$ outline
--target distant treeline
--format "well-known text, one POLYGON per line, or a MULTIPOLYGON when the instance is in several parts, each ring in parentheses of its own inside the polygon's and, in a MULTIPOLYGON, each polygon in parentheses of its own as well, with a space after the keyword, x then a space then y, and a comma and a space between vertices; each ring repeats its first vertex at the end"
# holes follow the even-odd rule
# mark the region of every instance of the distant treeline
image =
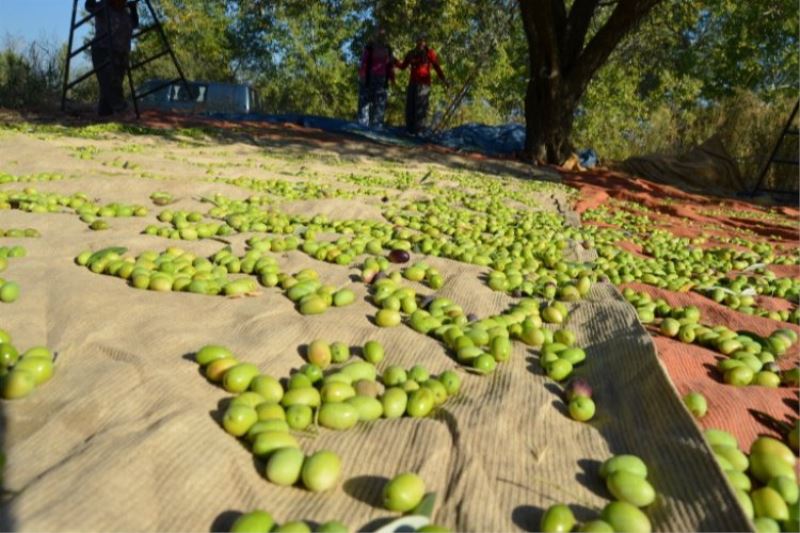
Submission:
MULTIPOLYGON (((353 118, 356 106, 356 67, 361 52, 377 20, 385 27, 395 54, 401 56, 410 49, 417 34, 426 33, 453 85, 449 94, 439 85, 432 95, 432 115, 440 114, 454 94, 466 86, 466 98, 449 125, 473 122, 492 124, 524 121, 524 97, 528 73, 528 53, 517 1, 421 0, 249 0, 155 0, 183 68, 191 79, 246 81, 258 89, 267 112, 293 112, 353 118)), ((746 174, 753 174, 797 97, 800 72, 797 50, 798 22, 796 3, 788 0, 764 3, 723 0, 664 0, 638 29, 629 35, 591 82, 578 110, 573 137, 576 147, 593 147, 603 159, 618 159, 653 151, 680 152, 718 131, 746 174)), ((0 108, 52 108, 57 105, 63 71, 63 48, 45 43, 7 43, 0 52, 0 108)), ((397 89, 391 90, 387 121, 401 124, 407 73, 399 73, 397 89)), ((139 79, 173 76, 169 62, 159 60, 138 75, 139 79)), ((160 45, 151 31, 133 54, 148 54, 160 45)), ((72 97, 91 102, 96 88, 88 81, 72 97)))

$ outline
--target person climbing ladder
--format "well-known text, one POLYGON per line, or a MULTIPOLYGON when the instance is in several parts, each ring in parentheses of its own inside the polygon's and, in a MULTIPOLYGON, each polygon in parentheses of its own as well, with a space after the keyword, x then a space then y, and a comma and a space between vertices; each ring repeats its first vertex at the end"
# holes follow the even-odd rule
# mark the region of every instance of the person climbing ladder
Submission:
POLYGON ((414 135, 420 133, 424 128, 427 115, 431 85, 431 66, 435 70, 439 78, 445 85, 449 86, 439 63, 437 55, 434 50, 427 45, 427 36, 419 35, 416 43, 416 47, 406 54, 403 60, 398 66, 402 71, 411 66, 409 83, 406 95, 406 109, 405 116, 407 133, 414 135))
POLYGON ((133 30, 138 27, 139 21, 135 2, 126 2, 126 0, 86 0, 85 9, 95 17, 95 36, 92 42, 91 51, 92 62, 99 86, 98 116, 107 116, 127 110, 123 87, 124 78, 128 68, 131 49, 131 41, 133 30))

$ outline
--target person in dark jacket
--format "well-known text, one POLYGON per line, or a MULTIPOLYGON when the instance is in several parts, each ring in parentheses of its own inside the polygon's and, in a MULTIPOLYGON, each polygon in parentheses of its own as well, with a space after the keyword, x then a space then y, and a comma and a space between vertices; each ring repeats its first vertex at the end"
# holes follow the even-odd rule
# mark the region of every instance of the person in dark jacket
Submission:
POLYGON ((95 34, 91 48, 92 62, 98 82, 99 90, 98 115, 105 116, 125 111, 128 107, 124 95, 123 85, 129 62, 133 29, 138 27, 138 15, 135 2, 126 2, 126 0, 86 0, 85 9, 95 17, 95 34))
POLYGON ((403 70, 409 66, 411 67, 409 84, 406 95, 406 129, 409 134, 416 135, 423 130, 427 114, 431 84, 431 68, 436 71, 439 78, 445 85, 449 86, 439 63, 438 57, 434 50, 427 45, 427 39, 425 35, 420 35, 417 39, 416 47, 405 55, 404 59, 397 67, 403 70))
POLYGON ((394 81, 394 69, 398 61, 394 58, 391 47, 387 46, 384 28, 378 28, 375 33, 375 37, 366 46, 362 56, 358 73, 359 81, 358 122, 364 126, 382 128, 386 108, 388 84, 394 81))

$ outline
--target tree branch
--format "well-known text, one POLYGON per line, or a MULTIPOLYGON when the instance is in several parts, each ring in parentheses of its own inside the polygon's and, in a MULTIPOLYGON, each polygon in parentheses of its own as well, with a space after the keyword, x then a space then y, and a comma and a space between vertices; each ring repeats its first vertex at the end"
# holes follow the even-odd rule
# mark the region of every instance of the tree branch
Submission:
POLYGON ((584 43, 591 21, 598 6, 600 0, 575 0, 566 23, 565 37, 562 48, 565 68, 569 69, 575 62, 583 47, 584 43))
POLYGON ((570 74, 568 82, 572 87, 575 94, 581 94, 583 89, 597 70, 601 67, 618 44, 638 23, 642 21, 654 6, 662 0, 619 0, 616 8, 604 26, 599 29, 580 54, 570 74))
POLYGON ((560 51, 560 42, 559 33, 563 32, 563 28, 566 20, 565 11, 563 0, 521 0, 521 6, 527 6, 528 14, 528 20, 531 24, 536 38, 536 43, 539 54, 544 57, 544 72, 536 72, 531 74, 540 77, 548 77, 552 79, 562 78, 562 67, 560 51), (560 28, 556 25, 561 24, 560 28))

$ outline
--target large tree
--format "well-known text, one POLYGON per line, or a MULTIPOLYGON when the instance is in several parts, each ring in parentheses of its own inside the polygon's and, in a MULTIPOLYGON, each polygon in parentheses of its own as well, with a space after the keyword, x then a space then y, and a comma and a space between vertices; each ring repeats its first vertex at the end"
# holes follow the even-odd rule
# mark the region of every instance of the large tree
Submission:
POLYGON ((574 117, 582 96, 595 73, 600 69, 623 38, 637 26, 660 0, 617 0, 611 3, 598 0, 573 0, 569 9, 564 0, 519 0, 529 53, 529 80, 525 100, 526 130, 526 155, 534 160, 558 163, 571 151, 570 138, 574 117))

